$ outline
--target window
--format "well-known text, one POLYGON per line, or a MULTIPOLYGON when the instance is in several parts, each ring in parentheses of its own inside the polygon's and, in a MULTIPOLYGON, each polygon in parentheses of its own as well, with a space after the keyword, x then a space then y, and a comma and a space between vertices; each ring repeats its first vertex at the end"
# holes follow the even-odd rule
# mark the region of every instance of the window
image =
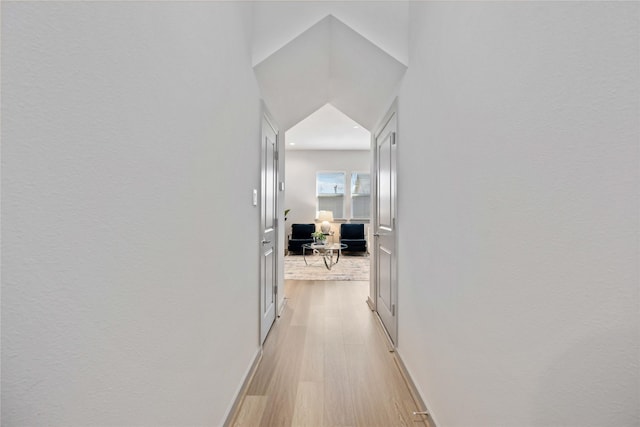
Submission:
POLYGON ((334 218, 344 218, 344 203, 345 181, 345 172, 318 172, 316 177, 317 197, 317 211, 325 210, 326 211, 332 211, 334 218))
POLYGON ((351 217, 359 219, 370 219, 370 206, 371 200, 370 195, 371 191, 370 178, 370 173, 353 172, 351 175, 351 217))

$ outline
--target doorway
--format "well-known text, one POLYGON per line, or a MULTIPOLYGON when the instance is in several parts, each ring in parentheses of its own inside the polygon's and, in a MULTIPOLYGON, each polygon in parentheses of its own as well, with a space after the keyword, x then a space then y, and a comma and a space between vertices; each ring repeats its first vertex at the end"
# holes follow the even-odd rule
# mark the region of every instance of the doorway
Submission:
POLYGON ((285 186, 286 190, 284 208, 290 210, 285 224, 287 237, 293 237, 285 255, 285 277, 294 280, 340 280, 344 281, 359 280, 369 281, 369 263, 371 207, 371 135, 369 131, 332 105, 326 104, 285 133, 285 186), (317 262, 317 256, 309 262, 310 251, 306 251, 306 264, 297 241, 304 238, 311 239, 306 227, 320 232, 324 225, 327 245, 346 244, 342 240, 342 230, 344 226, 361 227, 361 241, 356 242, 355 237, 339 255, 334 252, 334 263, 317 262), (291 236, 294 223, 296 228, 296 236, 291 236), (302 228, 306 236, 297 235, 302 228))
MULTIPOLYGON (((277 50, 270 49, 254 57, 254 70, 263 97, 281 128, 288 150, 293 142, 288 133, 327 105, 354 121, 354 126, 373 131, 377 129, 382 115, 397 92, 398 86, 407 69, 403 54, 394 56, 328 11, 319 13, 318 20, 305 31, 292 33, 286 43, 273 32, 273 47, 280 46, 277 50)), ((314 173, 323 170, 341 172, 347 177, 356 172, 369 172, 371 187, 378 185, 371 162, 376 156, 393 155, 396 138, 394 133, 392 138, 382 144, 382 152, 372 155, 372 138, 368 137, 366 143, 367 165, 361 168, 350 168, 334 165, 320 168, 309 176, 308 167, 294 177, 296 183, 306 180, 310 194, 316 196, 310 200, 297 200, 295 206, 291 201, 292 188, 290 179, 285 177, 286 200, 278 211, 284 221, 284 210, 290 209, 286 223, 281 223, 281 241, 284 246, 278 250, 278 256, 284 260, 292 224, 296 223, 318 225, 318 197, 314 173)), ((386 251, 376 265, 376 274, 384 279, 375 281, 388 287, 380 297, 382 305, 388 306, 391 313, 390 320, 396 319, 397 297, 393 295, 397 255, 389 243, 396 237, 373 238, 374 231, 379 234, 395 231, 395 222, 389 228, 388 217, 383 218, 385 230, 375 228, 373 216, 375 203, 371 191, 369 220, 363 222, 366 230, 367 252, 386 251)), ((334 213, 332 225, 333 241, 339 241, 339 228, 342 223, 354 221, 351 210, 344 204, 336 208, 342 215, 334 213)), ((371 284, 370 306, 377 311, 379 288, 371 284)), ((352 202, 347 192, 340 195, 336 186, 332 203, 342 197, 344 202, 352 202)), ((265 30, 271 28, 270 19, 258 13, 258 20, 264 23, 265 30)), ((282 172, 291 177, 292 164, 288 161, 282 172)), ((392 322, 387 322, 389 329, 395 329, 392 322)), ((280 285, 284 286, 284 278, 281 274, 280 285)), ((280 273, 286 270, 282 261, 280 273)), ((379 17, 387 19, 386 11, 379 17)), ((346 177, 344 186, 351 185, 346 177)), ((398 32, 406 31, 399 25, 398 32)), ((342 156, 335 154, 332 161, 342 156)), ((384 173, 392 173, 388 168, 384 173)), ((397 221, 395 214, 391 220, 397 221)), ((316 159, 323 155, 317 154, 316 159)))

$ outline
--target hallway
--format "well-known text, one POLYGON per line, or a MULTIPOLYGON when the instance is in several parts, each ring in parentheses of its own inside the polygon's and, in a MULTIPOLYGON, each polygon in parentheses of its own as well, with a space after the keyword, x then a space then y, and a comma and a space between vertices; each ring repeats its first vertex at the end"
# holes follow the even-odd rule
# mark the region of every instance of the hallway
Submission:
POLYGON ((365 302, 367 296, 368 282, 310 281, 287 280, 286 287, 287 303, 281 318, 276 322, 265 343, 263 358, 247 389, 247 393, 238 411, 234 426, 430 426, 421 416, 413 416, 412 412, 418 409, 387 345, 381 327, 365 302))
MULTIPOLYGON (((413 405, 395 364, 399 354, 437 426, 598 427, 640 426, 640 222, 640 2, 254 1, 105 1, 93 2, 1 1, 2 191, 0 404, 3 426, 222 426, 240 404, 250 371, 264 355, 236 425, 413 425, 413 405), (259 293, 262 246, 273 243, 278 256, 284 253, 288 224, 315 222, 315 201, 286 205, 294 192, 281 176, 289 173, 322 171, 365 172, 374 168, 285 164, 289 130, 324 108, 332 108, 375 135, 380 117, 395 102, 399 125, 387 163, 397 165, 397 209, 384 208, 395 225, 397 265, 383 271, 397 276, 397 293, 369 291, 371 298, 388 297, 396 321, 397 353, 389 353, 377 321, 366 304, 366 282, 285 282, 282 259, 276 269, 278 296, 290 298, 262 350, 260 304, 272 301, 259 293), (277 243, 262 236, 262 109, 269 109, 282 135, 276 139, 280 174, 277 181, 277 243)), ((303 159, 319 160, 319 150, 310 150, 303 159)), ((329 155, 327 160, 346 161, 346 156, 329 155)))

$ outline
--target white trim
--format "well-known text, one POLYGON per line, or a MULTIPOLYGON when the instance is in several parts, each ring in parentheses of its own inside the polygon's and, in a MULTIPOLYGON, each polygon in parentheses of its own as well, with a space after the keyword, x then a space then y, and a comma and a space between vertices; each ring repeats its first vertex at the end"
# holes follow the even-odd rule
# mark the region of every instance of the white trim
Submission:
POLYGON ((428 412, 431 423, 436 427, 441 424, 437 420, 426 401, 424 398, 424 393, 414 380, 410 370, 405 363, 402 357, 400 350, 396 347, 395 350, 395 357, 398 363, 398 368, 402 371, 408 386, 410 390, 414 401, 419 400, 415 403, 422 408, 420 409, 428 412))
POLYGON ((259 347, 256 352, 251 363, 246 371, 240 384, 236 391, 233 400, 225 413, 223 427, 227 427, 231 426, 237 414, 237 412, 244 397, 247 388, 262 358, 263 351, 261 346, 259 347))

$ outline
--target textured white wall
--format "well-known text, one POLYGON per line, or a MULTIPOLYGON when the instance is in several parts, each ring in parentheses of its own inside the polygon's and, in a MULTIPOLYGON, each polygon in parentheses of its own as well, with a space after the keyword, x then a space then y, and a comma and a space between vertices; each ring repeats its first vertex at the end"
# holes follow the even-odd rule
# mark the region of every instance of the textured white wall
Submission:
POLYGON ((220 425, 258 348, 258 209, 251 206, 251 188, 259 188, 259 99, 243 25, 251 20, 248 5, 225 2, 2 3, 2 419, 8 425, 220 425))
MULTIPOLYGON (((355 150, 287 150, 286 155, 286 166, 285 181, 286 185, 284 209, 291 209, 287 222, 286 233, 290 235, 290 226, 294 223, 309 223, 314 222, 316 211, 316 171, 330 171, 361 172, 370 170, 370 159, 371 155, 369 151, 355 150)), ((346 213, 350 212, 350 201, 345 197, 346 213)))
POLYGON ((399 350, 440 426, 636 426, 640 424, 639 365, 638 230, 639 160, 639 3, 571 3, 419 2, 411 6, 410 65, 399 97, 399 283, 399 350))

